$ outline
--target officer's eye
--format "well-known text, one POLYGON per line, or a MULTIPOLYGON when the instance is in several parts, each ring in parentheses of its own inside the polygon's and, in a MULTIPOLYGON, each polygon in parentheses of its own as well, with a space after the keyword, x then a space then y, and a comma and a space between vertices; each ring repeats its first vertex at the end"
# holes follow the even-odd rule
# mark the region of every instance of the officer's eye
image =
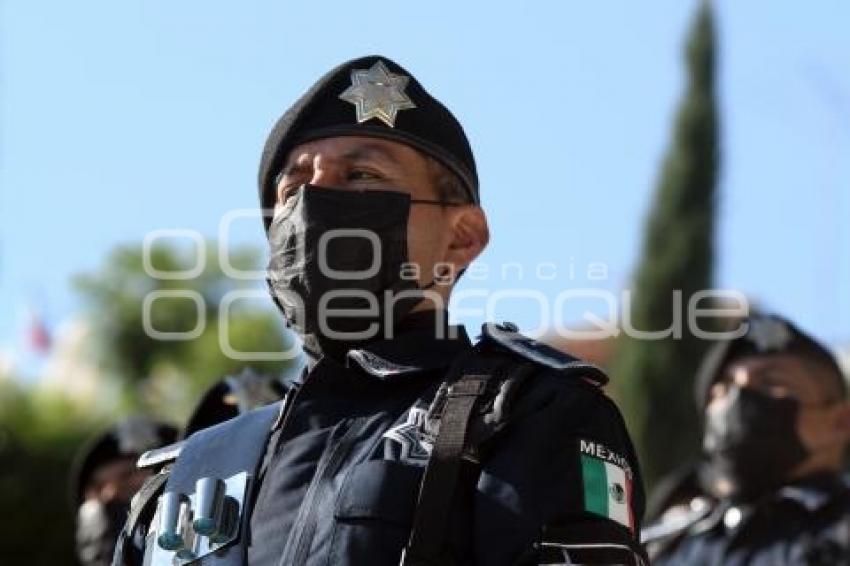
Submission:
POLYGON ((352 181, 375 180, 383 178, 381 175, 373 171, 362 169, 353 169, 348 172, 347 177, 348 181, 352 181))
POLYGON ((758 375, 761 384, 767 387, 785 387, 788 381, 784 374, 773 371, 766 371, 758 375))
POLYGON ((779 397, 796 396, 793 385, 788 378, 784 374, 769 370, 758 373, 754 382, 754 386, 764 393, 774 397, 779 397))
POLYGON ((296 180, 292 180, 287 182, 284 184, 280 184, 277 191, 278 197, 278 203, 281 204, 285 203, 295 193, 297 188, 302 184, 296 180))

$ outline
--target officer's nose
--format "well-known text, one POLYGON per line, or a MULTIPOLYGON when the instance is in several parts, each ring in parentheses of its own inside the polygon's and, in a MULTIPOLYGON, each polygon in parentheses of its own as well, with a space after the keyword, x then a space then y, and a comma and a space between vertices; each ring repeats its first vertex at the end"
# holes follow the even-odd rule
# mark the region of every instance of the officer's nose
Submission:
POLYGON ((103 503, 108 503, 117 500, 120 491, 118 487, 115 483, 111 482, 106 482, 100 489, 98 493, 98 499, 103 503))
POLYGON ((314 157, 312 173, 309 183, 315 186, 328 188, 339 187, 343 187, 345 184, 344 170, 337 161, 320 154, 314 157))
POLYGON ((733 373, 731 382, 741 388, 752 387, 753 385, 753 381, 751 372, 749 371, 747 367, 736 367, 733 373))

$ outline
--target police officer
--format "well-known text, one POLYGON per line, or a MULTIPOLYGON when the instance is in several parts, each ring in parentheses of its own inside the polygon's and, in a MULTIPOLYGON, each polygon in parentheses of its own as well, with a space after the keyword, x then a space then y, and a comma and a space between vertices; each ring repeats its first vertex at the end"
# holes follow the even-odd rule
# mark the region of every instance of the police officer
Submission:
POLYGON ((270 246, 269 287, 288 324, 299 334, 310 360, 304 376, 282 402, 194 434, 182 445, 146 455, 140 464, 161 470, 141 491, 115 554, 115 564, 170 564, 174 563, 275 565, 634 564, 644 560, 638 543, 644 496, 636 458, 620 414, 599 387, 607 380, 600 370, 520 335, 513 325, 484 325, 481 339, 473 345, 461 327, 448 325, 445 307, 455 279, 485 247, 489 237, 472 153, 462 128, 449 111, 403 68, 385 57, 371 56, 346 62, 326 74, 285 113, 271 132, 262 156, 259 181, 262 206, 273 212, 265 221, 270 246), (145 544, 131 544, 138 534, 145 544))
POLYGON ((120 421, 95 437, 80 449, 73 463, 70 483, 72 504, 76 515, 76 555, 83 566, 104 566, 110 563, 117 538, 126 517, 131 498, 151 473, 136 468, 136 460, 146 451, 172 443, 176 440, 177 433, 175 428, 140 417, 134 417, 120 421))
POLYGON ((840 474, 850 433, 850 410, 844 378, 831 353, 784 318, 773 315, 754 315, 745 321, 746 334, 736 339, 717 343, 707 355, 697 380, 698 403, 705 411, 704 457, 697 465, 664 487, 665 509, 659 520, 644 531, 655 564, 744 565, 850 565, 850 490, 840 474))
POLYGON ((285 395, 287 388, 281 380, 270 375, 258 373, 250 368, 245 368, 239 373, 227 375, 214 383, 201 397, 191 412, 181 435, 185 438, 198 431, 233 418, 239 415, 280 400, 285 395))

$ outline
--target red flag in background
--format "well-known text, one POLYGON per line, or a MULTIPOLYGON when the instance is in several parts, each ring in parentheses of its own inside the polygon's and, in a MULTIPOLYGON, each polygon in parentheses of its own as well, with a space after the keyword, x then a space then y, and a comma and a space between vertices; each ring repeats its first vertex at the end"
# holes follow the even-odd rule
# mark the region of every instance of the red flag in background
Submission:
POLYGON ((41 315, 34 312, 31 317, 28 333, 28 344, 30 349, 36 353, 43 354, 49 350, 51 345, 51 337, 48 329, 41 315))

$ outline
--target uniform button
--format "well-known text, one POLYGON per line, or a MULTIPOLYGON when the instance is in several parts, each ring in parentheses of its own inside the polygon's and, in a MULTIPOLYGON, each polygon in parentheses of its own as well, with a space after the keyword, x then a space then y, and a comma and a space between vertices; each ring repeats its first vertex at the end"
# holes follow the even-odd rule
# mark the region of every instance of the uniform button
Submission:
POLYGON ((740 509, 736 507, 732 507, 726 511, 723 518, 724 525, 729 529, 733 529, 738 526, 740 522, 742 517, 742 513, 740 509))

